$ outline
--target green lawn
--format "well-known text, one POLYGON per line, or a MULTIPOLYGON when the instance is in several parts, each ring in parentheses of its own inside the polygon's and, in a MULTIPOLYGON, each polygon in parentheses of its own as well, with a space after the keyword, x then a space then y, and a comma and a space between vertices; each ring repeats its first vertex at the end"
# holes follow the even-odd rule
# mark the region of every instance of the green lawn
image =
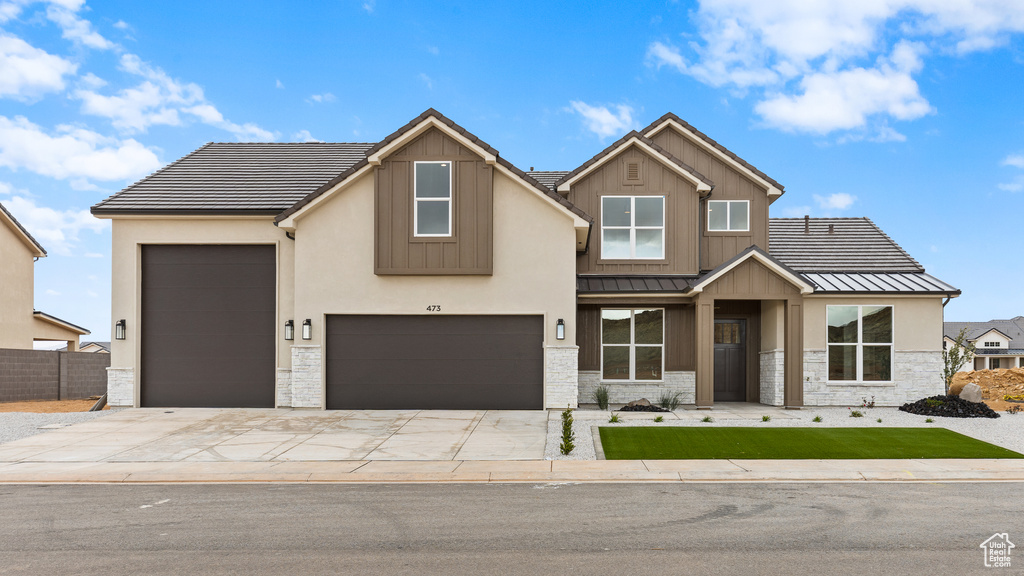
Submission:
POLYGON ((610 460, 663 459, 891 459, 914 458, 1024 458, 1021 454, 942 428, 770 428, 745 427, 601 427, 599 431, 605 457, 610 460))

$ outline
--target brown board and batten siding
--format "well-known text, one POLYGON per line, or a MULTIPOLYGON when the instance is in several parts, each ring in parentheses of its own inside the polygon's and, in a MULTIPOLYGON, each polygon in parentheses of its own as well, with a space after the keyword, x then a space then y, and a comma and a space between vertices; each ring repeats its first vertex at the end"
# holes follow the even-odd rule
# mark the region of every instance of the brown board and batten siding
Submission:
POLYGON ((766 189, 690 140, 671 127, 667 127, 651 138, 658 145, 715 183, 711 200, 750 200, 750 232, 709 232, 706 225, 707 208, 706 201, 700 203, 701 254, 701 270, 712 270, 753 244, 768 251, 768 209, 769 203, 766 189))
POLYGON ((697 274, 697 237, 696 233, 698 196, 694 185, 660 162, 633 146, 625 150, 584 178, 572 185, 569 200, 586 213, 594 215, 596 220, 589 250, 577 259, 577 273, 628 274, 697 274), (665 260, 601 260, 601 240, 600 217, 602 196, 665 196, 665 260), (640 184, 631 184, 626 173, 631 163, 639 164, 640 184))
POLYGON ((492 274, 493 200, 493 170, 484 160, 437 129, 431 129, 383 160, 375 170, 375 273, 380 275, 399 274, 438 275, 464 274, 487 275, 492 274), (452 237, 416 237, 413 230, 414 190, 414 162, 419 161, 445 161, 452 161, 452 237))
POLYGON ((781 299, 788 297, 801 297, 801 290, 759 262, 752 259, 748 259, 703 288, 703 294, 709 297, 722 298, 761 300, 781 299))
POLYGON ((579 370, 590 371, 601 371, 601 308, 627 309, 664 308, 666 312, 665 317, 665 371, 695 371, 696 358, 695 339, 695 314, 693 305, 638 303, 628 305, 579 305, 577 309, 577 343, 579 347, 579 370))

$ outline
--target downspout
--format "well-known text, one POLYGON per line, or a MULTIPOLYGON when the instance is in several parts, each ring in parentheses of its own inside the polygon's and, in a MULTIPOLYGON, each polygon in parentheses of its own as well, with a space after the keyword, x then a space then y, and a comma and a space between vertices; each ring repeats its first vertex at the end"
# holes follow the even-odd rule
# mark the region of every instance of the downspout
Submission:
POLYGON ((702 241, 704 229, 700 226, 701 217, 707 213, 701 208, 703 202, 705 202, 712 194, 714 190, 714 185, 705 196, 699 198, 698 209, 698 275, 699 277, 702 271, 701 266, 702 254, 702 241))
POLYGON ((286 237, 294 241, 295 240, 295 236, 291 233, 286 231, 285 233, 286 237))

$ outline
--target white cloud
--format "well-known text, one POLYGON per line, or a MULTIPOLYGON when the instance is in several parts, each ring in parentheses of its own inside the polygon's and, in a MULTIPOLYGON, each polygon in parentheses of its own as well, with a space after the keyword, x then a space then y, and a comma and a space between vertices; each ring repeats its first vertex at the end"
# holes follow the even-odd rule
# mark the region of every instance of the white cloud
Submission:
POLYGON ((812 195, 815 201, 821 209, 828 211, 840 211, 848 209, 856 201, 856 197, 846 193, 835 193, 828 196, 812 195))
POLYGON ((60 210, 36 205, 33 200, 16 196, 6 203, 11 212, 40 243, 51 253, 62 255, 72 255, 72 249, 79 241, 79 234, 83 231, 91 231, 98 234, 110 227, 110 221, 95 218, 86 210, 60 210))
POLYGON ((1018 0, 702 0, 694 16, 699 29, 699 39, 677 46, 663 40, 649 43, 646 57, 649 64, 658 68, 668 67, 714 87, 726 87, 743 95, 751 91, 759 101, 755 108, 769 125, 786 130, 824 134, 868 127, 879 134, 873 141, 900 141, 904 137, 894 130, 873 128, 886 119, 913 120, 933 111, 920 92, 913 76, 922 70, 922 51, 916 41, 928 43, 936 52, 961 53, 990 49, 1007 44, 1011 35, 1024 32, 1024 9, 1018 0))
POLYGON ((439 47, 431 45, 427 45, 426 49, 429 53, 436 56, 439 55, 440 51, 439 47))
POLYGON ((131 27, 128 23, 123 20, 119 20, 113 24, 114 27, 120 30, 129 30, 132 28, 131 27))
POLYGON ((104 255, 100 253, 88 252, 83 255, 87 258, 102 258, 105 256, 104 255))
POLYGON ((592 106, 580 101, 571 101, 569 110, 581 115, 588 130, 592 131, 602 139, 623 133, 636 128, 636 122, 633 117, 634 109, 627 105, 616 105, 612 107, 617 111, 613 112, 606 106, 592 106))
POLYGON ((1022 169, 1024 169, 1024 154, 1011 154, 1006 157, 1001 163, 1001 165, 1006 166, 1010 166, 1022 169))
POLYGON ((367 0, 362 4, 362 8, 369 13, 373 13, 375 9, 376 4, 376 0, 367 0))
POLYGON ((53 2, 47 7, 46 14, 47 18, 59 26, 62 30, 62 36, 67 39, 90 48, 105 50, 116 48, 116 44, 108 40, 93 29, 92 25, 89 21, 79 17, 78 13, 84 5, 84 0, 78 1, 53 2))
POLYGON ((796 206, 784 208, 782 211, 782 217, 801 217, 806 215, 810 215, 812 210, 811 206, 804 205, 802 206, 796 206))
POLYGON ((1002 183, 997 184, 997 187, 1001 190, 1015 193, 1024 190, 1024 176, 1018 176, 1010 182, 1002 183))
POLYGON ((433 90, 433 81, 427 74, 423 73, 419 73, 418 78, 424 83, 428 90, 433 90))
POLYGON ((309 102, 322 103, 327 103, 335 101, 336 97, 331 93, 327 92, 327 93, 311 95, 307 101, 309 102))
POLYGON ((158 168, 162 165, 155 153, 134 139, 120 140, 107 137, 87 129, 64 125, 57 127, 55 133, 48 133, 39 126, 20 116, 12 119, 0 115, 0 166, 5 166, 14 170, 25 169, 38 174, 58 179, 85 178, 103 181, 113 181, 137 178, 158 168))
POLYGON ((284 89, 284 85, 278 78, 276 81, 276 88, 280 89, 284 89))
POLYGON ((45 289, 45 294, 51 296, 59 296, 62 294, 52 289, 47 289, 46 291, 45 289))
POLYGON ((75 74, 78 66, 69 61, 32 46, 20 38, 7 35, 0 35, 0 97, 10 97, 21 100, 31 99, 45 93, 63 90, 65 86, 64 76, 75 74))
POLYGON ((324 142, 314 137, 313 137, 309 131, 304 129, 296 133, 292 137, 292 139, 297 142, 324 142))

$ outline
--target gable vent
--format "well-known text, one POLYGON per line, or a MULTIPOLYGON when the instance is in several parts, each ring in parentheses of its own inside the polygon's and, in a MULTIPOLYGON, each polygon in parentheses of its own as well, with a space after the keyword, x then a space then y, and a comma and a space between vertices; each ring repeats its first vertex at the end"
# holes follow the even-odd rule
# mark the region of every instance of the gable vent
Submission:
POLYGON ((627 180, 640 180, 640 167, 638 162, 628 162, 626 171, 627 175, 627 180))

